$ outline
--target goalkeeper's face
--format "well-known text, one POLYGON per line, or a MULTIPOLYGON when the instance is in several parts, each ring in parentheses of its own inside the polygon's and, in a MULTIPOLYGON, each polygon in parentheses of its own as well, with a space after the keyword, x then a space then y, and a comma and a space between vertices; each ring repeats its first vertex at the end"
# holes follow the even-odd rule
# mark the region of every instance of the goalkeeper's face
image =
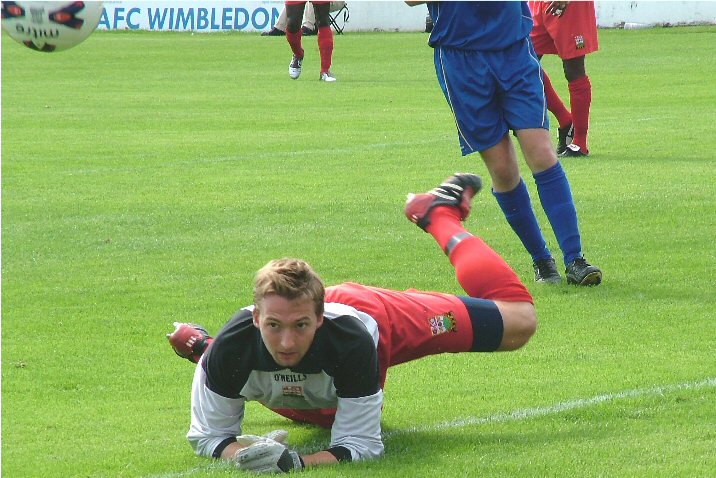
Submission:
POLYGON ((259 329, 264 343, 276 363, 284 367, 293 367, 301 361, 308 351, 313 341, 316 332, 323 322, 323 315, 317 315, 314 301, 307 298, 289 299, 276 295, 269 295, 260 300, 254 309, 253 314, 254 325, 259 329))

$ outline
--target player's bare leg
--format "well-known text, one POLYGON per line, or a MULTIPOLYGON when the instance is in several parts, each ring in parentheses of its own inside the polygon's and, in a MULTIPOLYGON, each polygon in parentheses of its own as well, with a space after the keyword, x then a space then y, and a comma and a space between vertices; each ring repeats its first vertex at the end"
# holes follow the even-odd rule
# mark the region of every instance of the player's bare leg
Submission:
MULTIPOLYGON (((492 191, 508 222, 532 258, 536 282, 551 283, 559 283, 562 279, 557 269, 556 263, 547 245, 534 211, 528 189, 521 176, 515 147, 508 132, 499 143, 492 147, 480 152, 482 158, 491 176, 493 185, 492 191)), ((546 130, 522 130, 517 133, 527 137, 522 145, 524 152, 527 147, 531 152, 524 154, 531 169, 544 170, 557 162, 556 152, 546 150, 545 147, 552 150, 549 135, 546 130)))
POLYGON ((520 130, 516 132, 525 160, 532 171, 542 207, 546 214, 562 251, 568 283, 579 285, 598 285, 602 278, 601 270, 587 262, 583 256, 577 213, 567 176, 552 147, 549 132, 542 128, 520 130))

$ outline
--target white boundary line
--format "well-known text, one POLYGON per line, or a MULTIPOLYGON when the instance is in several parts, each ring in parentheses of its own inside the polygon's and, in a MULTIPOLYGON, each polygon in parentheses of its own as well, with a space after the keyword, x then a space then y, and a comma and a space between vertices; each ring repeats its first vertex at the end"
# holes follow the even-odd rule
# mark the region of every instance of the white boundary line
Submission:
MULTIPOLYGON (((522 409, 507 413, 503 413, 484 417, 467 417, 433 424, 390 431, 383 434, 383 438, 389 438, 410 433, 435 431, 494 423, 518 421, 544 416, 557 414, 567 411, 584 408, 616 400, 646 396, 663 395, 682 390, 696 390, 716 386, 716 376, 697 381, 687 382, 679 384, 650 387, 600 395, 584 399, 577 399, 558 403, 551 406, 522 409)), ((233 467, 227 463, 211 462, 204 465, 180 472, 173 472, 156 475, 150 475, 145 478, 179 478, 193 475, 200 471, 208 471, 213 468, 220 470, 225 470, 233 467)), ((299 447, 302 449, 311 445, 307 443, 299 447)))
POLYGON ((468 417, 440 423, 397 430, 385 433, 383 437, 387 437, 414 432, 437 431, 447 429, 494 423, 517 421, 543 416, 561 413, 567 411, 583 408, 615 400, 653 395, 662 395, 681 390, 695 390, 703 388, 716 386, 716 377, 693 382, 689 382, 673 385, 657 386, 649 388, 629 390, 621 392, 599 395, 585 399, 579 399, 561 402, 551 406, 531 408, 518 410, 509 413, 505 413, 484 417, 468 417))
MULTIPOLYGON (((298 151, 268 151, 248 152, 235 155, 204 158, 200 157, 189 159, 179 159, 162 162, 159 166, 162 171, 173 166, 188 164, 199 167, 213 164, 252 161, 259 159, 272 159, 310 157, 320 154, 329 154, 335 156, 342 154, 353 154, 368 151, 378 151, 390 148, 411 148, 439 143, 453 138, 448 135, 439 135, 432 138, 409 142, 404 141, 362 144, 355 146, 347 146, 339 148, 332 147, 309 149, 305 149, 298 151)), ((119 165, 104 165, 88 169, 83 168, 66 171, 60 174, 66 176, 72 176, 110 173, 120 171, 135 171, 155 170, 157 166, 153 164, 138 164, 133 166, 119 165)))

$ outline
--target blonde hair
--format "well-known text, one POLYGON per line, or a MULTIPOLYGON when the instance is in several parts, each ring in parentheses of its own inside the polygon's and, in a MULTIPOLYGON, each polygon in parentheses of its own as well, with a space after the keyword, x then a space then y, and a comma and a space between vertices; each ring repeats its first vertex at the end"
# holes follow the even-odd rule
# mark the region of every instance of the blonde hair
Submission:
POLYGON ((322 280, 309 264, 301 259, 284 258, 271 261, 256 272, 254 287, 254 304, 257 308, 261 300, 267 296, 276 295, 289 300, 300 299, 309 299, 313 301, 318 315, 322 315, 324 310, 325 288, 322 280))

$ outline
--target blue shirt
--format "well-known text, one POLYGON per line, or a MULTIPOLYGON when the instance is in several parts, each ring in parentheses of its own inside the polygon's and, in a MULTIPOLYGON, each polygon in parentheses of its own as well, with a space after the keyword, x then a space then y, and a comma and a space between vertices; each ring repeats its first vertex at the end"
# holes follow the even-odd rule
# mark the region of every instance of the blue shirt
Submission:
POLYGON ((427 4, 434 25, 429 40, 429 46, 434 47, 447 47, 468 50, 478 50, 489 51, 502 50, 529 36, 533 26, 532 18, 527 2, 503 1, 476 1, 472 2, 458 1, 440 1, 427 4))

